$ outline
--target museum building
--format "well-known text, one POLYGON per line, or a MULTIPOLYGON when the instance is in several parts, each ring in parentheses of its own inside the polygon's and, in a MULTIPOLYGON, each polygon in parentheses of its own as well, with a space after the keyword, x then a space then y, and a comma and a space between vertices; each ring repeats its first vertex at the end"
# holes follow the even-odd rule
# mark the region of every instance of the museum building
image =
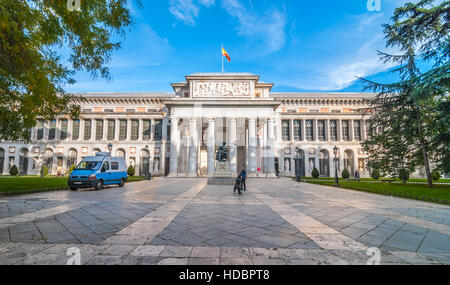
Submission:
POLYGON ((111 152, 113 156, 124 157, 128 165, 134 165, 137 175, 144 175, 150 171, 153 175, 173 177, 210 177, 214 174, 216 149, 224 143, 230 148, 229 159, 232 173, 237 174, 244 167, 251 177, 294 176, 294 157, 300 159, 302 176, 310 176, 315 166, 323 177, 334 176, 335 162, 333 148, 337 146, 336 164, 340 173, 345 167, 351 174, 358 170, 362 177, 369 177, 369 172, 366 166, 367 155, 360 144, 367 138, 367 117, 362 116, 358 110, 367 106, 375 94, 363 93, 281 93, 271 92, 273 84, 260 81, 260 76, 246 73, 198 73, 186 76, 186 81, 172 84, 174 93, 97 93, 77 94, 84 98, 78 102, 81 108, 80 118, 74 120, 63 116, 51 121, 41 120, 31 131, 31 142, 27 144, 15 142, 0 142, 0 174, 7 175, 11 166, 16 164, 21 175, 35 175, 40 173, 43 165, 47 166, 50 174, 66 173, 72 165, 77 165, 84 157, 94 155, 98 152, 110 151, 108 145, 112 146, 111 152))

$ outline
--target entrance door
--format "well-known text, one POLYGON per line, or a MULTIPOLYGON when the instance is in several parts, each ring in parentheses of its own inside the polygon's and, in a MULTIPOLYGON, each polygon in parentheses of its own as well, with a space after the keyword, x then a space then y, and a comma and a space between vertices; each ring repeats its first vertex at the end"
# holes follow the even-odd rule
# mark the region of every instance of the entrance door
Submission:
POLYGON ((207 175, 207 170, 208 156, 207 149, 203 147, 202 147, 200 151, 200 166, 199 168, 200 172, 200 176, 202 177, 206 177, 207 175))

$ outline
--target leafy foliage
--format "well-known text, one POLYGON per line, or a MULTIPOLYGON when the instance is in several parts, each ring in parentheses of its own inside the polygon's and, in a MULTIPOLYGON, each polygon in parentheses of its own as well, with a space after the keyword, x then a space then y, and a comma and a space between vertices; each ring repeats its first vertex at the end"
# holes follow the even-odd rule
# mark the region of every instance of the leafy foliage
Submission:
POLYGON ((404 168, 411 172, 421 166, 425 166, 429 187, 433 187, 430 170, 430 163, 437 163, 440 169, 450 172, 450 107, 449 103, 450 71, 449 57, 450 53, 449 24, 450 14, 450 1, 445 1, 435 7, 433 0, 422 0, 416 4, 408 3, 404 6, 396 9, 390 23, 383 26, 387 47, 398 49, 398 54, 391 54, 379 52, 380 57, 385 63, 391 62, 399 65, 392 71, 399 74, 401 81, 389 84, 382 84, 365 79, 361 79, 367 89, 377 93, 369 109, 364 110, 365 114, 370 115, 369 124, 369 131, 370 135, 364 146, 369 153, 369 167, 378 169, 393 176, 397 175, 396 170, 404 168), (428 70, 421 70, 418 63, 431 62, 432 68, 428 70))
POLYGON ((76 167, 75 165, 72 165, 69 170, 69 175, 73 172, 76 167))
POLYGON ((376 180, 378 180, 380 177, 380 173, 378 168, 374 168, 371 173, 371 177, 376 180))
POLYGON ((42 176, 44 176, 44 177, 48 175, 48 167, 45 165, 43 165, 41 171, 42 176))
MULTIPOLYGON (((48 120, 62 114, 76 118, 80 112, 76 102, 81 99, 64 91, 64 87, 75 82, 73 76, 76 71, 85 70, 91 73, 93 78, 100 77, 110 79, 109 69, 105 66, 110 60, 112 52, 120 48, 120 42, 115 40, 116 36, 123 36, 126 28, 132 24, 130 12, 127 7, 127 0, 81 0, 81 11, 69 11, 66 0, 0 0, 0 140, 11 141, 30 141, 30 128, 34 127, 39 117, 48 120), (69 51, 66 56, 65 51, 69 51)), ((136 0, 140 4, 140 0, 136 0)))
POLYGON ((410 172, 406 169, 405 168, 401 168, 398 173, 398 178, 404 182, 406 183, 407 179, 408 181, 410 177, 410 172))
POLYGON ((129 176, 134 176, 135 174, 135 168, 131 165, 130 165, 127 170, 128 177, 129 176))
POLYGON ((345 168, 342 172, 342 174, 341 174, 343 179, 347 179, 350 178, 350 172, 346 169, 345 168))
POLYGON ((19 172, 19 171, 16 165, 12 165, 12 166, 9 171, 9 174, 12 176, 17 176, 19 172))
POLYGON ((319 170, 316 168, 314 168, 312 172, 312 177, 315 178, 319 178, 320 176, 319 170))
POLYGON ((436 170, 433 170, 431 174, 433 181, 439 181, 441 178, 441 172, 440 174, 439 170, 435 169, 436 170))

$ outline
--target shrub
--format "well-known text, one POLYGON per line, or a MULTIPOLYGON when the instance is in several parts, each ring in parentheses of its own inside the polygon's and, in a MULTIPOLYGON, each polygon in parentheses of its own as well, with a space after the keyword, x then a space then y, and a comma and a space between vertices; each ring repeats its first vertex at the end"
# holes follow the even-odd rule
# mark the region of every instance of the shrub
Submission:
POLYGON ((48 174, 48 167, 45 165, 43 165, 42 170, 42 174, 43 176, 47 176, 48 174))
POLYGON ((317 179, 318 178, 320 177, 320 174, 317 168, 314 168, 312 172, 312 177, 317 179))
POLYGON ((431 176, 433 181, 439 181, 441 179, 441 175, 439 171, 436 169, 431 172, 431 176))
POLYGON ((135 174, 135 169, 131 164, 128 168, 127 172, 128 176, 134 176, 135 174))
POLYGON ((69 175, 73 172, 76 167, 75 165, 72 165, 69 170, 69 175))
POLYGON ((399 171, 398 176, 400 180, 402 180, 405 184, 408 179, 409 181, 410 175, 410 174, 408 170, 404 168, 401 168, 399 171))
POLYGON ((350 174, 348 170, 346 169, 345 168, 342 172, 342 177, 343 179, 347 179, 350 178, 350 174))
POLYGON ((13 176, 17 176, 19 171, 16 165, 12 165, 11 170, 10 168, 9 174, 13 176))
POLYGON ((380 173, 378 169, 376 168, 372 170, 371 177, 376 180, 378 180, 380 177, 380 173))

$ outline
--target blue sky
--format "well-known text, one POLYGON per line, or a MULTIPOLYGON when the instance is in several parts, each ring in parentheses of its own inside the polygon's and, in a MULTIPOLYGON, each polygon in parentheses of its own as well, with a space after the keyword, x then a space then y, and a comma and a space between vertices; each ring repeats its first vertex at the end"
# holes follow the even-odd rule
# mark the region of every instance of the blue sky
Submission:
POLYGON ((356 92, 361 91, 361 85, 355 80, 358 75, 385 82, 395 80, 394 76, 387 71, 393 67, 378 61, 377 50, 386 51, 381 24, 388 22, 395 8, 408 2, 404 0, 380 0, 381 11, 368 11, 367 0, 206 0, 142 0, 144 8, 140 9, 134 4, 129 5, 136 23, 122 41, 122 49, 114 53, 109 65, 112 77, 111 81, 100 79, 93 80, 87 73, 81 72, 76 75, 77 83, 66 89, 71 92, 172 92, 170 83, 183 81, 185 75, 197 72, 221 72, 221 43, 231 56, 231 63, 225 62, 226 72, 250 72, 261 76, 261 80, 275 84, 273 91, 284 92, 307 91, 347 91, 356 92))

